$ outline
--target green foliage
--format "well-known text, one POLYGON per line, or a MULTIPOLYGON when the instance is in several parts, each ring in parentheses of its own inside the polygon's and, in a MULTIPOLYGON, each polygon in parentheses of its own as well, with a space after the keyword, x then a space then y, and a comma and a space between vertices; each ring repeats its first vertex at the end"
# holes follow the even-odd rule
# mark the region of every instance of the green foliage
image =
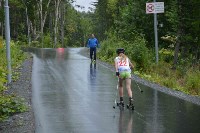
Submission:
POLYGON ((166 61, 164 62, 171 63, 173 60, 174 52, 173 51, 168 49, 162 48, 163 49, 159 50, 159 54, 160 58, 158 58, 162 61, 166 61))
POLYGON ((10 46, 11 44, 11 49, 10 47, 11 51, 11 64, 13 68, 19 68, 20 67, 22 62, 26 59, 26 56, 20 48, 19 46, 15 45, 15 42, 11 41, 10 46))
POLYGON ((159 48, 162 48, 159 52, 159 64, 155 64, 155 56, 153 52, 154 46, 153 35, 153 15, 144 15, 145 11, 144 9, 146 1, 118 0, 101 0, 97 7, 97 12, 94 13, 99 18, 96 22, 101 29, 107 36, 107 40, 102 41, 102 51, 100 51, 100 58, 106 61, 113 62, 113 58, 116 56, 115 52, 115 48, 122 47, 126 49, 126 53, 130 59, 134 61, 136 65, 136 70, 134 73, 141 77, 179 91, 192 94, 199 94, 199 90, 196 88, 200 88, 198 83, 199 77, 198 67, 189 72, 191 66, 195 65, 199 66, 199 53, 200 49, 199 36, 200 35, 199 6, 200 2, 196 0, 192 0, 191 2, 183 1, 165 1, 165 14, 158 14, 158 33, 161 37, 159 40, 159 48), (177 62, 176 70, 171 69, 174 62, 177 62), (175 60, 174 56, 175 51, 179 60, 175 60), (109 17, 108 22, 103 20, 108 17, 109 17), (179 46, 180 43, 180 47, 176 47, 176 52, 175 50, 175 46, 179 46), (159 27, 161 23, 164 27, 159 27))
POLYGON ((186 70, 184 70, 184 73, 179 70, 175 70, 171 69, 170 70, 171 66, 169 63, 163 62, 159 62, 159 64, 151 64, 151 66, 148 71, 145 72, 147 73, 137 73, 139 76, 143 78, 159 84, 175 90, 184 92, 187 94, 196 95, 200 95, 200 81, 199 83, 200 75, 200 70, 199 72, 198 68, 193 68, 186 70))
POLYGON ((178 63, 177 69, 180 73, 182 76, 186 75, 187 71, 191 69, 191 63, 190 63, 192 59, 191 57, 188 57, 184 59, 180 59, 178 63))
POLYGON ((177 20, 178 16, 178 6, 177 8, 178 5, 176 0, 175 1, 171 1, 168 5, 167 8, 168 6, 168 8, 165 13, 165 14, 168 24, 170 24, 170 27, 168 28, 172 29, 170 31, 175 34, 174 32, 176 32, 178 27, 178 18, 177 20))
POLYGON ((113 61, 116 55, 116 48, 124 48, 126 52, 125 53, 130 59, 130 60, 136 64, 136 69, 141 69, 145 70, 149 64, 149 54, 148 50, 145 45, 146 45, 144 38, 137 36, 135 38, 133 42, 129 42, 124 40, 120 40, 118 39, 114 36, 110 34, 109 37, 110 35, 109 39, 106 40, 101 43, 101 48, 99 54, 99 58, 105 61, 112 62, 113 64, 113 61))
POLYGON ((53 46, 53 42, 51 37, 50 34, 46 34, 48 35, 44 35, 43 39, 43 43, 45 48, 51 48, 53 46))
MULTIPOLYGON (((145 72, 150 75, 152 76, 149 76, 148 80, 150 80, 154 82, 158 83, 162 85, 166 85, 164 86, 175 88, 175 83, 176 85, 175 81, 177 80, 170 80, 173 78, 171 77, 176 78, 176 75, 174 71, 170 71, 170 69, 168 68, 172 67, 168 64, 164 62, 159 62, 158 64, 152 63, 149 67, 148 71, 145 72)), ((145 76, 144 78, 146 79, 145 76)))
MULTIPOLYGON (((22 99, 12 94, 9 95, 5 93, 8 88, 4 86, 7 81, 7 65, 6 54, 6 50, 5 45, 4 47, 0 49, 0 57, 1 55, 0 62, 1 62, 0 67, 0 121, 1 121, 14 114, 17 113, 26 111, 27 108, 24 103, 22 99)), ((15 72, 16 71, 14 70, 19 68, 26 57, 25 55, 16 44, 15 44, 12 40, 10 44, 11 48, 11 53, 12 79, 14 81, 18 79, 19 75, 19 73, 15 72)))
POLYGON ((102 42, 101 45, 100 51, 98 53, 99 58, 104 61, 106 61, 110 63, 113 63, 114 59, 114 58, 116 55, 116 47, 120 47, 119 46, 121 42, 117 42, 116 39, 117 38, 110 38, 112 39, 108 39, 102 42))
POLYGON ((0 95, 1 99, 0 97, 0 121, 4 120, 6 118, 11 115, 15 113, 18 113, 23 112, 27 110, 27 107, 23 104, 22 104, 24 100, 16 97, 17 96, 8 96, 1 94, 0 95))
POLYGON ((36 47, 40 48, 41 46, 40 42, 38 41, 32 41, 31 44, 32 47, 36 47))
POLYGON ((23 46, 25 46, 27 43, 28 42, 27 37, 25 34, 20 34, 17 39, 17 40, 21 40, 18 42, 18 45, 23 46))
POLYGON ((196 95, 200 95, 200 70, 195 69, 191 69, 187 71, 185 78, 186 85, 186 89, 190 92, 192 93, 190 94, 196 95))
POLYGON ((126 44, 127 48, 127 51, 132 61, 133 59, 134 63, 135 61, 137 65, 136 65, 138 69, 142 69, 146 70, 149 65, 150 61, 149 63, 150 59, 149 61, 150 54, 149 56, 149 50, 147 49, 145 39, 141 37, 137 36, 136 38, 135 36, 134 42, 130 43, 127 46, 126 44))

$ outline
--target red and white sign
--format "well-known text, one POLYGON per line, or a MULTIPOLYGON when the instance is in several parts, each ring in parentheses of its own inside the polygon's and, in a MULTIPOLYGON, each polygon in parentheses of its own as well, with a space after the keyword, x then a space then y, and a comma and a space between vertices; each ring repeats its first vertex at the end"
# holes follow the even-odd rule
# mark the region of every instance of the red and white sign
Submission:
POLYGON ((146 3, 146 12, 147 14, 154 13, 164 13, 164 2, 153 2, 151 3, 146 3))

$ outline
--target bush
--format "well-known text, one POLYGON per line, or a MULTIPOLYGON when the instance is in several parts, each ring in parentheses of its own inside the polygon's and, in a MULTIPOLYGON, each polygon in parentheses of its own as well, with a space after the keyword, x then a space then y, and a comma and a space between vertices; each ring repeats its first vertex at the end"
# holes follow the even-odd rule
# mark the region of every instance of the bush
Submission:
POLYGON ((98 57, 104 61, 106 61, 110 63, 113 63, 114 62, 114 58, 117 56, 116 53, 116 48, 120 47, 120 44, 121 42, 115 40, 115 38, 111 38, 107 40, 106 40, 101 43, 101 47, 99 52, 98 53, 98 57))
POLYGON ((130 58, 132 60, 137 63, 136 64, 136 65, 138 69, 141 69, 146 70, 149 65, 150 61, 149 59, 150 55, 149 56, 149 51, 146 46, 146 42, 145 42, 144 38, 140 37, 136 37, 134 41, 135 42, 130 43, 125 47, 127 47, 127 51, 130 58))
POLYGON ((145 47, 146 43, 144 39, 145 38, 139 37, 135 37, 135 41, 133 42, 129 42, 124 40, 120 40, 118 39, 114 36, 112 36, 112 37, 106 40, 101 43, 101 48, 99 54, 99 58, 105 61, 108 61, 113 63, 114 59, 117 55, 116 52, 116 48, 123 48, 125 49, 125 53, 130 59, 135 65, 136 63, 137 69, 140 69, 145 70, 148 66, 150 61, 149 58, 149 52, 146 46, 145 47))
POLYGON ((164 77, 166 78, 162 78, 162 84, 167 87, 172 88, 176 88, 177 85, 176 80, 174 77, 164 77))
POLYGON ((51 38, 50 34, 46 34, 48 35, 44 35, 43 40, 44 47, 48 48, 51 47, 49 48, 53 47, 53 42, 51 38))
POLYGON ((200 75, 200 71, 196 69, 194 71, 193 67, 192 69, 188 70, 185 77, 186 87, 187 90, 188 88, 188 92, 189 90, 192 94, 196 95, 199 95, 200 93, 200 81, 199 83, 200 75))
POLYGON ((0 94, 0 98, 1 96, 0 101, 0 121, 4 120, 6 118, 11 115, 15 113, 23 112, 27 110, 27 108, 23 103, 23 99, 18 98, 14 96, 7 96, 0 94))
MULTIPOLYGON (((1 62, 0 67, 0 121, 4 120, 6 118, 15 113, 22 112, 26 110, 25 104, 24 104, 22 99, 18 98, 14 95, 6 95, 5 92, 7 89, 8 88, 3 85, 7 82, 7 60, 5 54, 6 56, 6 48, 2 48, 1 50, 0 48, 0 57, 1 55, 0 62, 1 62)), ((17 79, 18 78, 18 74, 14 71, 16 68, 20 67, 22 62, 23 62, 26 57, 24 53, 20 50, 19 46, 15 44, 15 43, 11 41, 11 59, 12 73, 12 77, 13 81, 17 79)))
POLYGON ((162 48, 163 49, 159 50, 160 60, 164 61, 168 63, 171 63, 173 60, 174 52, 171 50, 166 49, 162 48))
POLYGON ((32 41, 31 44, 32 47, 41 47, 40 44, 40 42, 38 41, 32 41))

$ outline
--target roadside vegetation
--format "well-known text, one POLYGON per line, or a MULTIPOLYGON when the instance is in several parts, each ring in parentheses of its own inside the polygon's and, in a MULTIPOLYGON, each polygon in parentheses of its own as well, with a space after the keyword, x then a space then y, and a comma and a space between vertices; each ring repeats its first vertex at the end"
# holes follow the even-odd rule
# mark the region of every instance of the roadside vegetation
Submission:
POLYGON ((156 58, 154 56, 154 52, 149 50, 145 45, 145 41, 144 39, 139 37, 138 39, 137 39, 133 42, 127 42, 119 40, 115 40, 109 39, 101 43, 101 48, 98 54, 98 57, 102 60, 114 65, 113 61, 116 56, 116 47, 122 47, 126 50, 125 54, 133 61, 135 65, 135 69, 133 71, 134 74, 142 78, 178 91, 181 91, 187 94, 193 95, 200 96, 200 74, 199 65, 195 66, 191 66, 187 64, 186 65, 187 61, 181 61, 184 63, 177 65, 177 69, 173 69, 172 62, 171 64, 173 58, 172 51, 164 49, 159 50, 159 56, 161 57, 158 64, 152 59, 156 58), (166 60, 170 61, 168 62, 164 61, 166 60))
POLYGON ((200 19, 200 7, 199 9, 200 1, 192 0, 189 3, 181 0, 172 0, 164 1, 165 8, 165 12, 157 15, 158 20, 157 22, 158 32, 159 60, 156 64, 156 59, 154 37, 154 28, 153 30, 154 21, 153 14, 146 14, 145 8, 146 0, 135 1, 131 0, 99 0, 99 1, 96 7, 95 14, 96 19, 94 19, 95 29, 101 41, 101 48, 98 56, 103 60, 112 63, 116 55, 115 49, 121 47, 126 49, 126 53, 131 60, 135 62, 134 74, 163 86, 192 95, 196 95, 200 96, 200 19))
MULTIPOLYGON (((0 58, 1 65, 0 63, 0 122, 4 120, 10 116, 11 115, 18 113, 23 112, 27 110, 27 108, 24 103, 22 98, 18 97, 17 95, 13 93, 9 93, 8 88, 9 90, 9 86, 5 85, 7 84, 7 69, 6 50, 6 46, 1 36, 0 39, 0 58)), ((11 46, 12 70, 12 80, 13 82, 17 80, 19 78, 19 74, 16 70, 20 68, 21 64, 24 60, 26 57, 25 55, 20 49, 14 42, 11 42, 11 46)))

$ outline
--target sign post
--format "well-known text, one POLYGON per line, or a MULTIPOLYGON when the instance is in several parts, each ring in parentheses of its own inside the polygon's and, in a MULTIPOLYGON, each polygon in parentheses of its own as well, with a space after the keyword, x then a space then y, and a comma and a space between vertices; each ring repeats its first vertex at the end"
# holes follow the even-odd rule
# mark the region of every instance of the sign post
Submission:
POLYGON ((156 2, 156 0, 153 1, 155 2, 150 3, 146 3, 146 13, 148 14, 152 14, 153 12, 154 16, 154 26, 155 40, 155 44, 156 58, 156 62, 157 64, 159 59, 158 54, 158 40, 157 25, 158 25, 157 20, 157 13, 164 13, 164 2, 156 2))

